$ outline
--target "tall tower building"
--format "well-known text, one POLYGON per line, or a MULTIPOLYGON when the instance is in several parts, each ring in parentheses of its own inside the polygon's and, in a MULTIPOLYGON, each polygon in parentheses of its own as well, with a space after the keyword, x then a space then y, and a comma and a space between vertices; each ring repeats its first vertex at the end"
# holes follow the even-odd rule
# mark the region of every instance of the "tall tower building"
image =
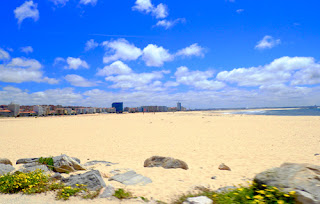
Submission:
POLYGON ((19 115, 20 107, 20 105, 19 104, 15 104, 12 102, 8 105, 8 109, 13 112, 13 116, 15 116, 19 115))
POLYGON ((177 111, 181 111, 182 109, 181 103, 179 101, 177 104, 177 111))
POLYGON ((113 106, 116 110, 116 113, 122 113, 123 111, 123 102, 114 102, 113 104, 112 102, 112 108, 113 106))

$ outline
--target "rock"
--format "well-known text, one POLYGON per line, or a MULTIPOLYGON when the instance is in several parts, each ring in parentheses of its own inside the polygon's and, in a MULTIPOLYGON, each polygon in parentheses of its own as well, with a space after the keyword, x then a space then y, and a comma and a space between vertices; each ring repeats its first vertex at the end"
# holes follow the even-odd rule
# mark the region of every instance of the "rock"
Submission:
POLYGON ((12 163, 9 159, 5 158, 0 158, 0 164, 1 164, 11 165, 12 167, 12 163))
POLYGON ((216 179, 216 176, 212 176, 211 179, 216 179))
POLYGON ((110 197, 114 195, 115 191, 114 187, 110 184, 103 190, 103 191, 100 195, 99 197, 102 198, 106 198, 110 197))
POLYGON ((182 203, 184 204, 212 204, 213 202, 212 200, 205 196, 200 196, 196 197, 191 197, 187 198, 187 200, 182 203))
POLYGON ((319 153, 315 153, 317 154, 314 154, 314 156, 319 156, 320 154, 319 153))
POLYGON ((75 157, 71 157, 71 158, 80 164, 81 163, 80 159, 79 159, 75 157))
POLYGON ((220 169, 218 170, 226 170, 231 171, 230 167, 229 167, 223 163, 221 164, 220 164, 218 168, 220 169))
POLYGON ((16 162, 16 164, 24 164, 38 162, 39 158, 24 158, 22 159, 18 159, 16 162))
POLYGON ((227 187, 222 187, 216 190, 215 192, 218 193, 222 193, 232 191, 237 189, 237 187, 233 186, 225 186, 227 187))
POLYGON ((47 166, 45 165, 40 164, 36 162, 32 162, 34 163, 28 163, 24 165, 22 165, 24 166, 17 171, 19 171, 24 173, 28 173, 34 171, 38 169, 43 170, 44 173, 49 172, 49 170, 47 166))
POLYGON ((100 161, 94 160, 92 161, 87 162, 83 165, 86 166, 90 166, 98 164, 105 164, 105 166, 110 166, 116 163, 113 163, 105 161, 100 161))
POLYGON ((100 172, 97 170, 93 170, 83 174, 73 175, 67 178, 62 178, 62 182, 63 182, 68 186, 76 187, 76 184, 84 184, 90 190, 97 190, 100 188, 106 187, 106 185, 104 181, 101 176, 100 172))
POLYGON ((298 202, 311 204, 314 203, 320 203, 320 166, 308 164, 284 163, 280 167, 269 169, 263 172, 256 175, 254 179, 255 182, 260 185, 265 184, 265 185, 274 186, 284 191, 285 192, 296 191, 296 199, 298 202))
POLYGON ((64 154, 59 156, 53 157, 54 169, 57 172, 64 173, 73 172, 79 170, 87 170, 76 161, 70 157, 64 154))
POLYGON ((0 176, 5 174, 9 173, 15 169, 15 168, 8 164, 2 164, 1 162, 0 167, 0 176))
POLYGON ((122 174, 125 173, 129 171, 134 171, 132 169, 128 168, 117 168, 119 169, 114 169, 110 171, 111 174, 116 175, 122 174))
POLYGON ((152 157, 147 159, 144 163, 144 167, 162 167, 167 169, 172 168, 181 168, 186 170, 188 169, 188 165, 183 161, 169 157, 154 156, 152 157))
POLYGON ((50 177, 52 178, 50 179, 61 180, 63 178, 61 174, 60 173, 56 173, 50 177))
POLYGON ((110 181, 114 180, 126 185, 133 185, 140 184, 145 185, 149 183, 152 183, 152 180, 150 178, 142 176, 143 175, 138 174, 134 171, 128 171, 128 172, 121 174, 116 175, 110 178, 109 177, 109 182, 110 181))

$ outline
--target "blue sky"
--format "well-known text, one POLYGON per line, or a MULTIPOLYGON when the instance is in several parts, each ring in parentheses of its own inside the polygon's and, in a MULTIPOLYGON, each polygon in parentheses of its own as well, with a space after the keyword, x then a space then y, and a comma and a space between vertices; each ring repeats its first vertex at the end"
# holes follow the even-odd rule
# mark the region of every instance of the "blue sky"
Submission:
POLYGON ((320 44, 320 16, 318 9, 320 5, 318 1, 284 1, 262 0, 258 1, 230 0, 176 1, 160 0, 129 0, 123 1, 93 0, 4 0, 0 2, 0 31, 0 104, 7 104, 12 101, 22 104, 53 104, 109 107, 113 101, 123 101, 125 106, 158 105, 174 106, 178 100, 187 108, 216 108, 309 105, 320 104, 320 53, 318 48, 320 44))

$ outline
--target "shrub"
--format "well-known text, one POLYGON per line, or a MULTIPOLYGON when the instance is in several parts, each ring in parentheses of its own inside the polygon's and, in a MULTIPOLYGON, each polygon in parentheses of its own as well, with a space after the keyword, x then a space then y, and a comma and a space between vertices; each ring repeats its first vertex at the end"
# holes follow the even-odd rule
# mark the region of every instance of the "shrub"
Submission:
POLYGON ((125 199, 133 197, 131 196, 133 195, 129 192, 121 188, 119 190, 118 188, 115 192, 114 196, 118 198, 119 199, 125 199))
POLYGON ((54 164, 53 159, 52 157, 48 157, 46 158, 40 157, 38 161, 38 163, 46 165, 49 169, 53 170, 53 168, 54 164))

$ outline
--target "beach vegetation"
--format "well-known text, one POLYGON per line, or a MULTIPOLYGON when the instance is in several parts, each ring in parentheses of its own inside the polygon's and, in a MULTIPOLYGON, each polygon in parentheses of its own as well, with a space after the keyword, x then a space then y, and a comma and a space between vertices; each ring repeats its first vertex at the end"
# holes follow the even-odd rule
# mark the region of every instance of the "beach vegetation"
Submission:
POLYGON ((132 193, 128 191, 124 190, 126 189, 118 188, 120 189, 115 190, 115 192, 113 196, 114 196, 119 199, 125 199, 132 198, 132 193))
POLYGON ((53 170, 54 164, 53 157, 40 157, 38 161, 38 163, 46 165, 49 169, 53 170))
POLYGON ((293 191, 286 193, 275 187, 264 185, 259 185, 254 182, 252 184, 246 187, 244 186, 240 186, 235 189, 231 189, 228 191, 220 192, 220 193, 206 189, 201 190, 199 193, 193 194, 191 193, 186 195, 182 195, 172 203, 177 204, 183 203, 186 199, 190 197, 205 196, 213 200, 213 204, 242 204, 246 203, 251 204, 261 204, 265 203, 280 204, 291 204, 295 203, 295 192, 293 191))

